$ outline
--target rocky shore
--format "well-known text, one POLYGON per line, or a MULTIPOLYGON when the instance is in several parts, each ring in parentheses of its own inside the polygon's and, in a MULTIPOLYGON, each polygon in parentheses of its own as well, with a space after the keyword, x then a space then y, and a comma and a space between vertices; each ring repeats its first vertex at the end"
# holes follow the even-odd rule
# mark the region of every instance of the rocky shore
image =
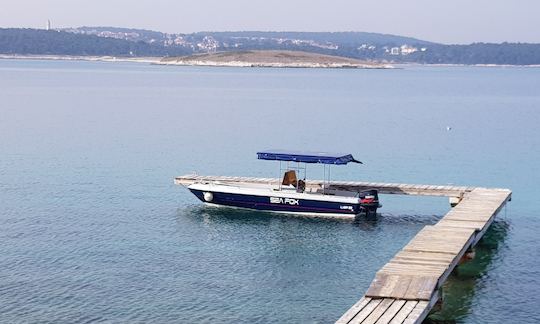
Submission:
POLYGON ((364 61, 341 57, 311 53, 295 51, 278 51, 271 50, 267 51, 257 51, 225 52, 179 57, 172 57, 164 58, 156 64, 166 65, 199 66, 244 67, 260 67, 283 68, 360 68, 364 69, 379 68, 394 68, 390 65, 364 61))

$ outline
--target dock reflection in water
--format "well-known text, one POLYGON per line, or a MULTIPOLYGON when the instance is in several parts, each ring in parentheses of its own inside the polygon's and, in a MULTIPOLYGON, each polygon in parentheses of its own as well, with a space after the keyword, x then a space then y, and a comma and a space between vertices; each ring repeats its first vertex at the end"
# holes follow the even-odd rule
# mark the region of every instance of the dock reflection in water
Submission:
POLYGON ((442 306, 440 310, 431 314, 427 319, 427 323, 459 323, 470 314, 470 310, 473 305, 474 298, 479 288, 493 281, 489 274, 489 269, 493 261, 501 257, 502 251, 505 247, 504 241, 511 228, 509 221, 502 219, 494 222, 481 240, 475 247, 475 254, 474 259, 464 263, 456 268, 443 287, 443 299, 442 306))

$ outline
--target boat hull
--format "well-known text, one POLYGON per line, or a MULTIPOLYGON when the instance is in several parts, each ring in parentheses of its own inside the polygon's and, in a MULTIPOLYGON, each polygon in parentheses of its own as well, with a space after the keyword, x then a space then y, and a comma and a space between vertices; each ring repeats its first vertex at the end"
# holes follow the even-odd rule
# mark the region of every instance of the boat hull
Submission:
POLYGON ((256 210, 278 212, 327 216, 354 216, 362 212, 364 208, 358 203, 343 202, 300 198, 296 195, 289 197, 281 195, 271 196, 214 191, 189 188, 190 191, 201 201, 209 204, 245 208, 256 210))

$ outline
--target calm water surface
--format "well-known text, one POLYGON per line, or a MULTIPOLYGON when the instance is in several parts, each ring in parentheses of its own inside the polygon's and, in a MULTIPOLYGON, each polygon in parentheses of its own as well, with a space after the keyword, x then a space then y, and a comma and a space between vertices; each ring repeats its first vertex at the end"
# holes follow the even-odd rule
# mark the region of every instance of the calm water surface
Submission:
MULTIPOLYGON (((202 174, 261 176, 278 176, 275 163, 255 160, 258 149, 279 148, 351 152, 366 164, 332 169, 334 179, 508 187, 514 191, 513 199, 478 248, 476 261, 461 268, 444 289, 445 307, 431 318, 467 323, 540 322, 540 258, 538 200, 540 193, 540 68, 410 67, 393 70, 346 70, 165 67, 124 63, 0 61, 0 323, 144 322, 149 323, 325 323, 334 321, 364 293, 377 270, 424 226, 435 222, 449 209, 447 199, 382 196, 383 207, 378 221, 345 221, 287 217, 272 214, 202 207, 189 192, 172 184, 172 177, 195 170, 202 174)), ((323 170, 311 166, 307 175, 321 179, 323 170)))

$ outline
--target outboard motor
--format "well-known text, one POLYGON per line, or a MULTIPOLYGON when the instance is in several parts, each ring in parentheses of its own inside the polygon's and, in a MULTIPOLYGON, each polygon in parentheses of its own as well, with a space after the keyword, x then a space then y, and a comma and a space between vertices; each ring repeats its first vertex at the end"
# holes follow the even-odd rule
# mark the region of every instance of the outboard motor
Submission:
POLYGON ((377 208, 381 207, 380 206, 378 196, 378 191, 374 189, 369 190, 365 191, 359 193, 359 198, 360 206, 365 212, 367 217, 377 216, 376 215, 377 208))

